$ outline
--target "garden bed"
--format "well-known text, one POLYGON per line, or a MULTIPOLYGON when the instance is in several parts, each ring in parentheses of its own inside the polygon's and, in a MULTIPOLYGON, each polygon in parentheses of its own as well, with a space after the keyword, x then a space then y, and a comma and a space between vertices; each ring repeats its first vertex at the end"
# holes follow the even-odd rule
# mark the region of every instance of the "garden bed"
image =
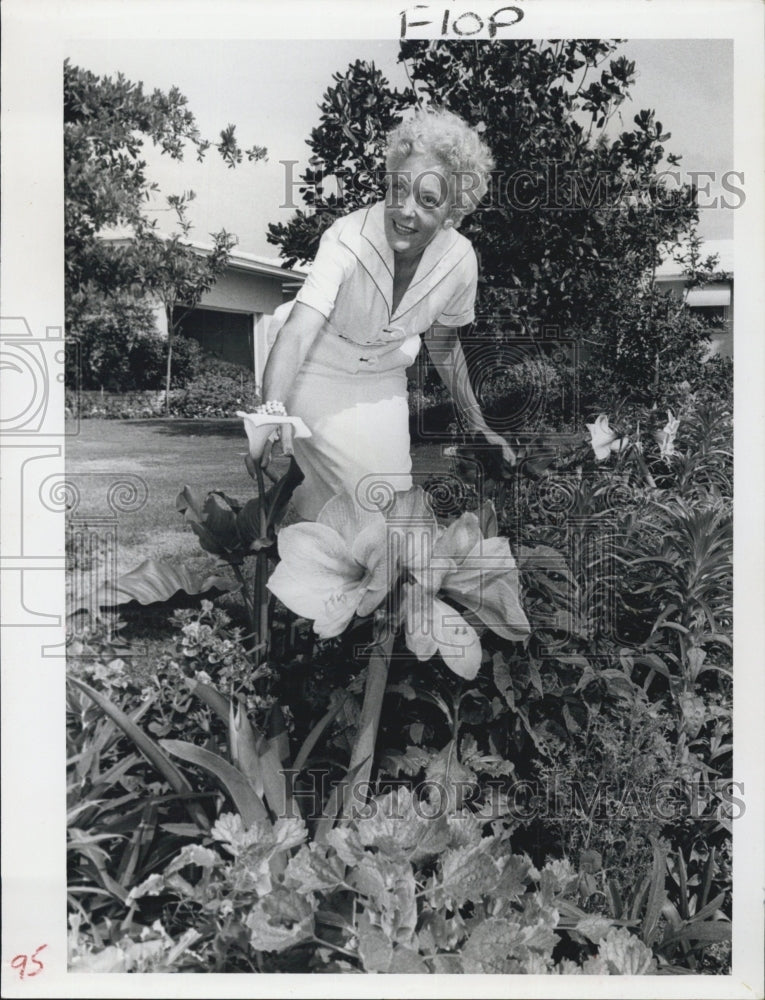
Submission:
MULTIPOLYGON (((165 594, 163 603, 123 605, 124 629, 93 622, 71 634, 68 735, 70 831, 71 968, 148 971, 725 973, 730 961, 730 722, 732 690, 730 413, 689 398, 676 425, 648 413, 613 429, 598 420, 600 461, 587 442, 522 456, 517 473, 464 486, 460 510, 443 511, 453 563, 443 607, 476 632, 480 655, 473 672, 441 638, 431 649, 415 618, 386 640, 382 622, 401 623, 401 594, 379 605, 383 616, 349 616, 347 627, 318 641, 307 610, 322 584, 302 561, 302 592, 276 584, 272 527, 259 521, 255 487, 241 464, 246 442, 239 421, 88 421, 68 449, 69 472, 82 495, 70 518, 94 516, 106 476, 139 475, 147 493, 140 509, 119 515, 119 572, 147 558, 174 557, 202 575, 215 570, 232 586, 223 595, 165 594), (480 551, 493 554, 482 575, 485 600, 476 602, 458 567, 481 535, 480 551), (285 600, 260 603, 265 570, 285 600), (505 617, 486 617, 497 586, 505 617), (506 602, 517 591, 520 612, 506 602)), ((461 475, 470 450, 457 448, 455 469, 436 445, 415 449, 415 470, 439 509, 439 474, 461 475)))

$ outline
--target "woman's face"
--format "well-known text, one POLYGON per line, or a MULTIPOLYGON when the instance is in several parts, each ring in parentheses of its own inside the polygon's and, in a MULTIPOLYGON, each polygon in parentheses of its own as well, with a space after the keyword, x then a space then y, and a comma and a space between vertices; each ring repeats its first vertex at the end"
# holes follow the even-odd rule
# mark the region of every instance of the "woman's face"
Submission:
POLYGON ((442 165, 426 154, 412 153, 394 170, 388 174, 388 188, 385 201, 385 232, 388 243, 396 254, 406 258, 418 257, 440 230, 449 228, 454 222, 450 215, 452 204, 452 194, 449 173, 442 165))

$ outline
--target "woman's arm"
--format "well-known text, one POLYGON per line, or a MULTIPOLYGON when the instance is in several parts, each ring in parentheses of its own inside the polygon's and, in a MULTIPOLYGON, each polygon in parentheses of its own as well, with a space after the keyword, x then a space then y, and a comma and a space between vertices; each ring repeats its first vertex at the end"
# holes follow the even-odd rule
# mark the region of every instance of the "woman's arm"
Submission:
POLYGON ((278 400, 283 402, 289 395, 296 377, 321 327, 325 321, 325 317, 317 309, 296 301, 288 318, 278 333, 274 344, 269 354, 263 377, 263 400, 278 400))
MULTIPOLYGON (((263 377, 263 401, 276 400, 283 402, 289 397, 295 380, 309 351, 325 320, 323 314, 312 307, 296 301, 287 320, 279 331, 267 361, 263 377)), ((280 425, 279 430, 284 455, 292 455, 292 425, 280 425)), ((262 464, 267 466, 272 451, 269 447, 264 454, 262 464)))
POLYGON ((514 451, 503 437, 489 428, 478 404, 469 377, 467 365, 457 328, 434 324, 427 333, 424 339, 433 364, 472 433, 481 433, 490 443, 501 447, 504 459, 513 466, 517 459, 514 451))

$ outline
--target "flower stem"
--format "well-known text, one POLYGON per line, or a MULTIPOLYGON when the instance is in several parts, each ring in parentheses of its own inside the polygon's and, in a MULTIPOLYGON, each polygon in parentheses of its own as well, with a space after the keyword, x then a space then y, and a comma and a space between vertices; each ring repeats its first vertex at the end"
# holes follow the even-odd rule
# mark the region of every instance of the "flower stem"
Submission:
MULTIPOLYGON (((268 557, 265 551, 259 550, 256 557, 253 602, 253 629, 256 634, 255 666, 259 666, 267 654, 268 626, 268 593, 266 587, 268 575, 268 557)), ((268 531, 268 520, 265 507, 265 498, 266 494, 262 467, 259 461, 255 461, 256 478, 259 496, 260 538, 265 541, 268 531)))
POLYGON ((343 814, 348 815, 351 801, 360 807, 367 798, 369 780, 371 776, 380 717, 387 681, 395 634, 392 628, 390 632, 374 647, 369 659, 365 689, 357 736, 352 751, 349 767, 349 773, 354 775, 353 785, 360 790, 360 795, 351 795, 351 784, 345 787, 344 797, 343 814))
POLYGON ((251 631, 255 632, 255 626, 254 609, 252 604, 249 599, 248 595, 246 582, 239 566, 234 563, 230 563, 232 569, 241 587, 241 591, 246 610, 251 631))
POLYGON ((266 583, 268 576, 268 558, 265 552, 259 551, 256 556, 254 591, 254 612, 256 639, 256 667, 266 658, 268 650, 268 593, 266 589, 266 583))

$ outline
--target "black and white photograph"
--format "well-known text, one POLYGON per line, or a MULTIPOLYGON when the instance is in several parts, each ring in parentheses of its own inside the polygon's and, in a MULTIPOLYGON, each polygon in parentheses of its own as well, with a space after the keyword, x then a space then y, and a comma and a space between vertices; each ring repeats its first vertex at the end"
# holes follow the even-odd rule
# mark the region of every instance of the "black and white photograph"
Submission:
POLYGON ((763 8, 754 2, 556 3, 278 3, 9 3, 4 7, 1 362, 4 996, 412 996, 763 997, 763 380, 763 8))

